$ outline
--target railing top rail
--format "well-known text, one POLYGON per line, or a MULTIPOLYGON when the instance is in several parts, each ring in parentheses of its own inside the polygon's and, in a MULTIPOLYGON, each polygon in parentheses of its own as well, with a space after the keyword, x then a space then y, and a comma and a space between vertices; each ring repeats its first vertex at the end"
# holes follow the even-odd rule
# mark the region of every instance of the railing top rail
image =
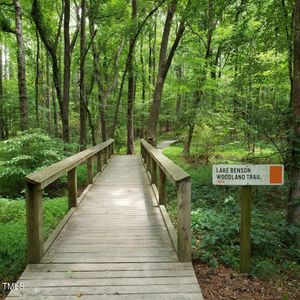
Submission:
POLYGON ((102 150, 114 142, 112 138, 110 140, 78 153, 67 158, 52 165, 30 174, 25 177, 26 181, 35 184, 41 184, 41 190, 71 170, 102 150))
POLYGON ((164 172, 173 182, 178 183, 188 179, 190 179, 190 175, 188 174, 181 168, 168 158, 159 150, 154 147, 145 140, 141 138, 141 142, 143 146, 156 162, 159 166, 164 172))

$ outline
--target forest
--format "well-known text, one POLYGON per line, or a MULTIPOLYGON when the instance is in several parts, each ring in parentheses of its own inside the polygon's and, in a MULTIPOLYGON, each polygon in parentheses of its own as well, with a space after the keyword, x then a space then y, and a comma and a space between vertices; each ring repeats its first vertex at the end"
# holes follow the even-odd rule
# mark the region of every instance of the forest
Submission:
MULTIPOLYGON (((192 244, 194 269, 205 299, 300 299, 300 41, 300 0, 52 0, 0 0, 0 283, 16 281, 26 266, 25 191, 25 176, 111 138, 115 140, 115 154, 140 155, 140 140, 144 139, 154 146, 163 141, 176 141, 161 151, 192 176, 192 244), (239 275, 240 190, 238 186, 216 186, 212 184, 212 164, 284 164, 285 173, 284 186, 256 186, 252 188, 251 268, 247 278, 239 275)), ((64 176, 44 191, 44 235, 48 236, 67 212, 66 189, 67 180, 64 176)), ((172 186, 168 185, 168 212, 176 226, 176 194, 172 186)), ((78 169, 77 178, 80 192, 86 185, 86 167, 82 164, 78 169)), ((0 294, 5 292, 0 286, 0 294)))

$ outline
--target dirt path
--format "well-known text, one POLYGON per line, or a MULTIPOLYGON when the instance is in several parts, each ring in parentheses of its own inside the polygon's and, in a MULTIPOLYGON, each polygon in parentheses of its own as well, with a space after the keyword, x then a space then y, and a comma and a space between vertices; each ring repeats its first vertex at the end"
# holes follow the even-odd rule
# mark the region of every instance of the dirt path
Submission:
POLYGON ((176 140, 165 140, 167 141, 163 141, 159 143, 158 144, 156 147, 158 149, 163 149, 168 147, 172 144, 178 141, 176 140))

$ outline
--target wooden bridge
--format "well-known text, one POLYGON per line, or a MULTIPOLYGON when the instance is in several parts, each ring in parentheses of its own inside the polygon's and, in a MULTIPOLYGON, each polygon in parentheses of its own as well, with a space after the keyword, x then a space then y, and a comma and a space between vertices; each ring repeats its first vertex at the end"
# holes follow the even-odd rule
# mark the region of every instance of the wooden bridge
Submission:
POLYGON ((141 156, 113 155, 113 139, 79 153, 40 171, 26 177, 27 207, 28 265, 18 282, 24 284, 24 289, 16 289, 10 292, 8 298, 23 299, 51 299, 56 300, 79 299, 102 299, 139 300, 166 299, 175 300, 184 299, 199 300, 203 298, 191 264, 191 184, 189 175, 145 141, 141 141, 141 156), (65 174, 68 175, 69 212, 45 242, 43 238, 42 197, 44 188, 65 174), (173 227, 165 208, 166 200, 166 181, 167 177, 175 184, 177 191, 178 211, 177 234, 173 227), (76 167, 87 161, 88 179, 88 186, 81 196, 77 199, 77 182, 76 167), (94 160, 97 165, 98 174, 94 177, 94 160))

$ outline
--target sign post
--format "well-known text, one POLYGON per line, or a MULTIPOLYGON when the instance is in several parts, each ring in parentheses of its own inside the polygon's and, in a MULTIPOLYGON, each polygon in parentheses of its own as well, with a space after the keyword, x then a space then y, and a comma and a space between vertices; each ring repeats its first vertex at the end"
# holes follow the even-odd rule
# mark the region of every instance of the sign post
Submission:
POLYGON ((284 179, 284 165, 213 165, 212 175, 213 177, 213 185, 234 185, 241 186, 241 197, 240 201, 241 211, 240 245, 240 273, 249 273, 250 269, 251 251, 251 214, 252 192, 251 186, 283 185, 284 179))
POLYGON ((251 186, 241 186, 241 197, 240 201, 241 211, 241 217, 240 240, 240 273, 249 273, 250 269, 251 251, 251 246, 250 242, 251 236, 251 209, 252 195, 252 191, 251 186))

